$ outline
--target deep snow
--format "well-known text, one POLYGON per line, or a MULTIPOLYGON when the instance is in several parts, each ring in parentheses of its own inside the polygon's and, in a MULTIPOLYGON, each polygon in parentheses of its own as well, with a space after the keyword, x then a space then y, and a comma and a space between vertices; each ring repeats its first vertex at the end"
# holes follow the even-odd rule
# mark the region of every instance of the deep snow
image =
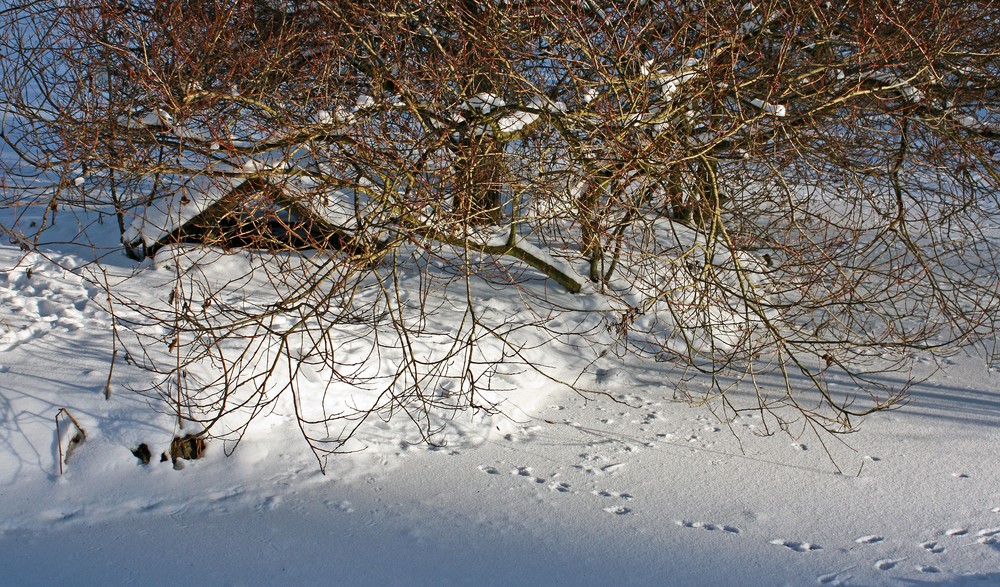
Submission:
MULTIPOLYGON (((973 355, 949 358, 938 372, 927 358, 919 366, 930 379, 914 387, 908 406, 867 418, 859 432, 842 439, 797 434, 760 437, 760 418, 745 414, 730 424, 716 420, 708 408, 676 403, 666 363, 605 360, 592 383, 621 402, 583 397, 536 379, 516 385, 510 399, 532 415, 510 411, 514 420, 459 416, 443 448, 407 444, 402 422, 377 423, 361 432, 367 451, 331 458, 324 476, 290 420, 279 411, 254 423, 235 455, 227 458, 221 442, 210 443, 205 457, 177 470, 156 458, 176 432, 172 418, 123 386, 145 384, 148 372, 118 363, 110 401, 102 396, 111 354, 109 319, 101 308, 102 290, 80 277, 94 250, 54 244, 28 254, 5 242, 0 247, 0 571, 6 585, 96 584, 203 585, 296 584, 389 585, 1000 585, 1000 378, 973 355), (69 409, 89 435, 60 475, 54 417, 60 408, 69 409), (150 442, 155 459, 145 467, 129 452, 141 442, 150 442)), ((135 265, 115 251, 105 259, 115 270, 132 271, 135 265)))

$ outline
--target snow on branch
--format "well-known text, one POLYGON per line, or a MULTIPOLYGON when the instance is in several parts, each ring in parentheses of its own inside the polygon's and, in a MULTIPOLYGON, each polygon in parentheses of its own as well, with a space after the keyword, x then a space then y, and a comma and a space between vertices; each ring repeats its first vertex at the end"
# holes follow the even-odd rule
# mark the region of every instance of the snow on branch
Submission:
POLYGON ((749 103, 755 107, 762 110, 765 114, 769 114, 778 117, 786 117, 786 105, 774 104, 756 98, 749 100, 749 103))
MULTIPOLYGON (((941 112, 945 110, 945 104, 932 104, 928 102, 923 91, 917 88, 909 81, 893 73, 885 71, 871 71, 861 75, 862 81, 871 81, 882 87, 882 89, 895 91, 903 99, 911 104, 928 106, 932 111, 941 112)), ((952 122, 971 132, 983 135, 1000 135, 1000 127, 997 123, 986 121, 972 114, 964 113, 945 112, 946 118, 952 122)))
POLYGON ((683 85, 692 80, 699 75, 697 67, 700 63, 699 59, 691 58, 686 58, 678 71, 671 73, 666 72, 662 70, 652 71, 648 68, 654 64, 652 60, 645 62, 642 66, 640 70, 642 74, 659 83, 662 100, 668 102, 672 100, 675 94, 683 85))
POLYGON ((995 136, 1000 135, 1000 124, 993 122, 984 121, 970 114, 952 114, 948 116, 950 120, 969 131, 983 135, 995 136))
POLYGON ((872 81, 879 85, 884 89, 890 90, 894 90, 904 99, 912 104, 922 104, 925 100, 925 96, 923 92, 916 88, 908 81, 890 72, 884 71, 872 71, 860 74, 862 81, 872 81))

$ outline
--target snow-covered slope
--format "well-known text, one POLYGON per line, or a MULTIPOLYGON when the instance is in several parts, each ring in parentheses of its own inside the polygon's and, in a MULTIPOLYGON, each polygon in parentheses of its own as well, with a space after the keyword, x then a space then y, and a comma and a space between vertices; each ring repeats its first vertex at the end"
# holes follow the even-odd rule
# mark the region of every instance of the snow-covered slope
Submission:
MULTIPOLYGON (((974 356, 958 357, 935 372, 929 361, 920 365, 931 378, 914 388, 908 406, 869 418, 857 434, 842 439, 793 434, 762 437, 763 423, 753 414, 720 423, 708 408, 676 403, 668 364, 603 357, 581 384, 609 393, 607 398, 585 398, 539 378, 508 374, 510 419, 458 415, 443 446, 410 445, 403 421, 377 422, 360 432, 365 451, 332 457, 323 476, 288 413, 280 409, 254 422, 231 458, 222 442, 209 443, 204 457, 178 469, 158 458, 179 429, 160 405, 126 389, 148 385, 149 373, 119 358, 109 400, 103 396, 113 349, 102 290, 83 278, 92 251, 53 245, 29 254, 3 242, 0 251, 0 569, 4 584, 205 585, 281 584, 406 585, 1000 585, 1000 378, 974 356), (56 416, 64 407, 88 433, 60 474, 56 416), (153 451, 153 461, 144 467, 130 451, 145 441, 153 451)), ((509 312, 499 292, 483 303, 482 312, 509 312)), ((116 255, 111 270, 128 273, 136 267, 116 255)), ((567 371, 582 368, 561 353, 567 371)), ((149 301, 164 297, 150 286, 149 301)))

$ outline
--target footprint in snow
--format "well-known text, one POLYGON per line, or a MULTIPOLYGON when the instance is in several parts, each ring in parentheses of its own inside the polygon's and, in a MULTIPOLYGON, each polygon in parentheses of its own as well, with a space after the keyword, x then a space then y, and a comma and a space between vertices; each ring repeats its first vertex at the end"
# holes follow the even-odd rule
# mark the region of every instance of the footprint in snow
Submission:
POLYGON ((255 506, 255 511, 271 511, 277 508, 281 501, 281 496, 273 495, 266 498, 260 503, 255 506))
POLYGON ((486 474, 495 475, 499 474, 499 470, 496 467, 480 465, 478 469, 486 474))
POLYGON ((126 504, 126 508, 134 512, 143 513, 155 512, 163 507, 164 502, 159 500, 135 500, 126 504))
POLYGON ((612 498, 616 498, 624 500, 629 500, 634 499, 632 495, 628 493, 621 493, 613 492, 605 490, 595 490, 590 493, 600 497, 612 498))
POLYGON ((716 524, 682 520, 680 521, 674 521, 677 525, 685 528, 698 529, 703 529, 709 531, 722 531, 731 534, 739 534, 742 532, 738 527, 727 525, 718 525, 716 524))
POLYGON ((917 565, 917 570, 924 573, 938 573, 942 572, 940 568, 932 565, 917 565))
POLYGON ((883 559, 875 562, 873 567, 877 570, 882 571, 886 571, 890 570, 894 568, 901 562, 906 559, 883 559))
POLYGON ((850 575, 846 575, 838 572, 836 573, 825 574, 817 577, 817 583, 824 585, 840 586, 845 585, 849 585, 853 577, 850 575))
POLYGON ((939 554, 944 552, 945 548, 941 546, 935 541, 926 541, 928 542, 921 543, 920 546, 929 552, 935 554, 939 554))
POLYGON ((863 536, 856 539, 855 542, 859 544, 877 544, 883 542, 884 538, 880 536, 874 535, 870 535, 866 536, 863 536))
POLYGON ((327 500, 323 502, 325 506, 330 509, 334 509, 339 511, 343 513, 352 513, 355 511, 351 502, 347 500, 341 500, 337 501, 331 500, 327 500))
POLYGON ((574 465, 574 469, 586 474, 598 476, 608 474, 613 474, 625 466, 623 463, 614 463, 603 466, 594 466, 583 464, 574 465))
POLYGON ((519 466, 511 470, 511 475, 524 478, 529 479, 533 481, 538 484, 545 484, 545 479, 533 476, 532 469, 531 467, 523 467, 519 466))
POLYGON ((969 534, 969 530, 964 528, 956 528, 952 529, 944 530, 944 535, 950 537, 960 537, 965 536, 969 534))
POLYGON ((63 510, 59 509, 47 510, 40 513, 38 517, 47 522, 57 522, 61 523, 70 521, 82 514, 84 510, 81 508, 77 509, 63 510))
POLYGON ((26 325, 18 324, 14 327, 6 327, 0 323, 0 352, 4 352, 12 349, 23 343, 30 341, 35 338, 41 336, 42 330, 37 324, 30 324, 26 325))
POLYGON ((34 309, 40 318, 50 318, 53 320, 66 317, 67 314, 63 307, 49 299, 41 298, 34 301, 34 309))
POLYGON ((782 546, 792 551, 801 553, 806 552, 813 552, 822 550, 822 547, 818 545, 806 542, 791 541, 779 539, 776 539, 769 542, 772 544, 782 546))
POLYGON ((631 508, 626 507, 622 506, 612 506, 608 507, 602 508, 604 512, 610 513, 621 516, 630 514, 632 512, 631 508))
POLYGON ((980 544, 995 546, 1000 545, 1000 528, 985 528, 976 533, 976 542, 980 544))
POLYGON ((563 493, 571 493, 571 488, 569 484, 562 482, 554 482, 549 483, 547 487, 549 491, 563 493))

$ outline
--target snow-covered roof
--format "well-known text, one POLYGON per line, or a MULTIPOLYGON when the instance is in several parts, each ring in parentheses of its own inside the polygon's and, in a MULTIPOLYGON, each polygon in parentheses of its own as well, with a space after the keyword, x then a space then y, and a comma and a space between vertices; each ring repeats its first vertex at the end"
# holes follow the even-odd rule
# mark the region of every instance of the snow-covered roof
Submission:
POLYGON ((127 245, 152 245, 201 214, 234 190, 247 181, 247 177, 236 177, 195 175, 186 178, 167 196, 155 198, 130 225, 123 235, 122 240, 127 245))
MULTIPOLYGON (((175 231, 193 220, 250 180, 247 176, 222 176, 194 175, 185 178, 170 194, 154 199, 130 225, 122 236, 123 243, 131 249, 141 245, 151 247, 175 231)), ((344 230, 352 230, 356 224, 355 213, 356 191, 348 189, 324 189, 317 187, 309 177, 282 178, 280 189, 302 210, 334 227, 344 230)), ((279 185, 268 178, 264 178, 264 182, 279 185)))

